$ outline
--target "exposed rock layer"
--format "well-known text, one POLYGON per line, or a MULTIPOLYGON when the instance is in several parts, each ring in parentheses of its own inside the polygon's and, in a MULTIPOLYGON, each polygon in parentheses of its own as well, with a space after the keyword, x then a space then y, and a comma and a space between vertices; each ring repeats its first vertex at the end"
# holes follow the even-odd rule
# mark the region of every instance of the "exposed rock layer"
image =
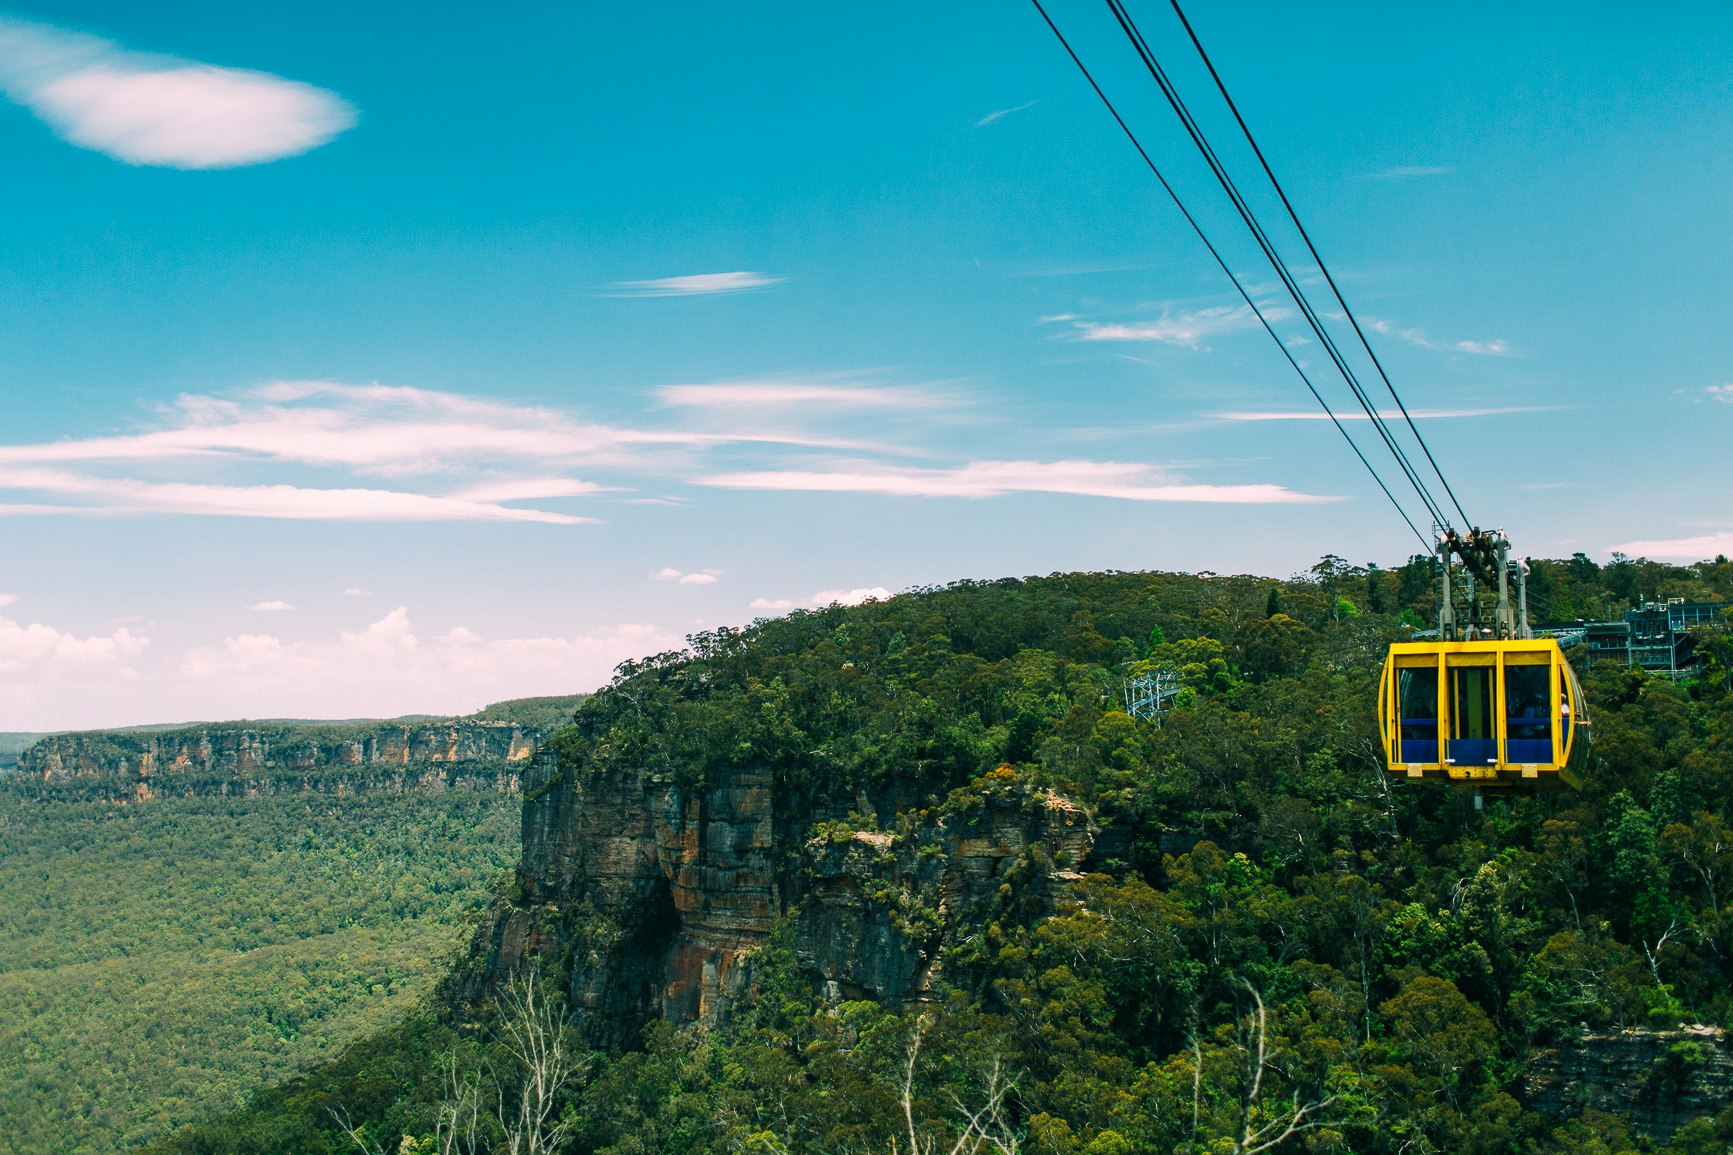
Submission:
POLYGON ((476 761, 522 762, 534 751, 536 734, 512 723, 461 720, 442 722, 326 725, 211 725, 156 731, 97 731, 48 736, 29 747, 20 758, 19 772, 45 779, 113 775, 144 780, 167 774, 216 774, 243 776, 269 770, 313 770, 339 767, 437 765, 476 761))
POLYGON ((686 786, 648 772, 612 773, 562 766, 548 758, 526 770, 521 899, 497 906, 479 931, 474 966, 456 993, 473 998, 503 974, 535 956, 564 970, 577 1017, 598 1044, 630 1043, 648 1020, 714 1021, 727 1016, 751 984, 752 956, 781 916, 793 915, 794 950, 809 979, 832 998, 869 998, 894 1005, 921 999, 938 976, 948 932, 1001 899, 1001 887, 1015 875, 1019 896, 1051 896, 1092 853, 1095 827, 1082 809, 1050 793, 994 779, 946 798, 938 784, 863 792, 846 801, 820 804, 779 785, 767 770, 727 770, 701 786, 686 786))
POLYGON ((1733 1102, 1733 1045, 1720 1027, 1696 1025, 1668 1031, 1636 1030, 1604 1034, 1586 1034, 1540 1053, 1531 1065, 1524 1084, 1531 1106, 1551 1114, 1571 1114, 1586 1107, 1626 1117, 1640 1130, 1663 1139, 1693 1118, 1715 1115, 1733 1102))

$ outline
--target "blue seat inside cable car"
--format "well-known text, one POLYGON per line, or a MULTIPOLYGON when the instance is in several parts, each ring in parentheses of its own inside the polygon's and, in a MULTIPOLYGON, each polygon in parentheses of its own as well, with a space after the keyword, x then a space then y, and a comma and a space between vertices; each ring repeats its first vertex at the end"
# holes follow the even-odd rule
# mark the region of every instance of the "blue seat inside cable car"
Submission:
POLYGON ((1497 746, 1495 738, 1454 738, 1449 740, 1449 761, 1458 765, 1489 765, 1497 762, 1497 746))
POLYGON ((1401 759, 1406 763, 1435 764, 1439 762, 1439 749, 1436 718, 1402 719, 1401 759))
POLYGON ((1507 739, 1507 751, 1506 762, 1516 764, 1550 764, 1553 760, 1553 750, 1550 738, 1514 738, 1507 739))

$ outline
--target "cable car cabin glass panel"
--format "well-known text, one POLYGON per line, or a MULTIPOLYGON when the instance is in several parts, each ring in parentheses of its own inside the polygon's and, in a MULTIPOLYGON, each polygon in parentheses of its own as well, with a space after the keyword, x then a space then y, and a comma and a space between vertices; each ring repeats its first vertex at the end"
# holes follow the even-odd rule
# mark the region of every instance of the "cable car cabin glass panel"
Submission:
POLYGON ((1435 664, 1424 667, 1399 668, 1397 672, 1397 695, 1400 735, 1399 760, 1404 763, 1438 764, 1441 760, 1439 751, 1438 672, 1435 664))
POLYGON ((1494 705, 1496 698, 1497 668, 1495 655, 1453 655, 1447 657, 1449 732, 1446 763, 1460 766, 1494 766, 1499 760, 1494 705))
POLYGON ((1504 672, 1504 697, 1506 721, 1506 762, 1516 764, 1551 764, 1555 759, 1551 717, 1554 712, 1549 704, 1553 684, 1551 664, 1541 655, 1530 656, 1507 654, 1504 672))
POLYGON ((1577 683, 1574 673, 1566 666, 1558 683, 1558 704, 1557 711, 1559 718, 1559 759, 1561 763, 1568 759, 1571 750, 1572 730, 1574 718, 1573 700, 1580 700, 1580 687, 1577 683))

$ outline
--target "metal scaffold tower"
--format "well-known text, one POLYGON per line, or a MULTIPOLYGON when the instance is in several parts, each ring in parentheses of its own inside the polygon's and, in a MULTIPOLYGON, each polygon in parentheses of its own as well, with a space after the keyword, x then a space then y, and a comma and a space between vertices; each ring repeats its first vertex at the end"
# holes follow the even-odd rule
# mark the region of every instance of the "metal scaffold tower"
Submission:
POLYGON ((1125 680, 1123 684, 1123 695, 1126 713, 1137 718, 1156 720, 1180 689, 1178 674, 1165 670, 1136 675, 1125 680))

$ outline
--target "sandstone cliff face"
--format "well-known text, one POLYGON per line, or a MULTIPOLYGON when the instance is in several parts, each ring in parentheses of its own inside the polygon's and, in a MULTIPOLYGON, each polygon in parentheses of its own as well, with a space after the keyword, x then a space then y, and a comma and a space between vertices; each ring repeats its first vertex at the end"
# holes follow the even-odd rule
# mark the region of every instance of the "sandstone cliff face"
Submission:
POLYGON ((100 731, 51 736, 34 743, 20 758, 19 773, 47 779, 111 775, 146 779, 169 774, 216 774, 243 776, 267 770, 310 770, 349 766, 404 766, 490 760, 521 763, 535 750, 535 734, 508 722, 460 721, 432 723, 384 723, 367 726, 201 726, 151 732, 100 731))
POLYGON ((526 771, 521 900, 495 907, 478 934, 475 964, 459 996, 472 997, 533 956, 565 973, 576 1018, 599 1045, 632 1043, 648 1020, 715 1021, 728 1015, 752 984, 752 956, 781 916, 792 915, 795 954, 812 983, 833 999, 864 998, 897 1005, 922 999, 942 973, 942 949, 961 920, 999 902, 1001 887, 1014 879, 1019 895, 1050 895, 1079 876, 1072 869, 1089 859, 1096 831, 1087 813, 1060 797, 1001 780, 950 796, 908 785, 823 806, 779 786, 767 771, 736 768, 699 787, 686 787, 649 773, 601 773, 538 760, 526 771), (875 830, 840 821, 848 811, 875 830))
POLYGON ((1693 1118, 1715 1115, 1733 1103, 1733 1045, 1721 1028, 1697 1025, 1666 1031, 1636 1030, 1604 1034, 1587 1034, 1540 1053, 1531 1065, 1524 1084, 1530 1106, 1551 1114, 1571 1114, 1587 1107, 1629 1118, 1634 1126, 1652 1136, 1665 1138, 1693 1118))

